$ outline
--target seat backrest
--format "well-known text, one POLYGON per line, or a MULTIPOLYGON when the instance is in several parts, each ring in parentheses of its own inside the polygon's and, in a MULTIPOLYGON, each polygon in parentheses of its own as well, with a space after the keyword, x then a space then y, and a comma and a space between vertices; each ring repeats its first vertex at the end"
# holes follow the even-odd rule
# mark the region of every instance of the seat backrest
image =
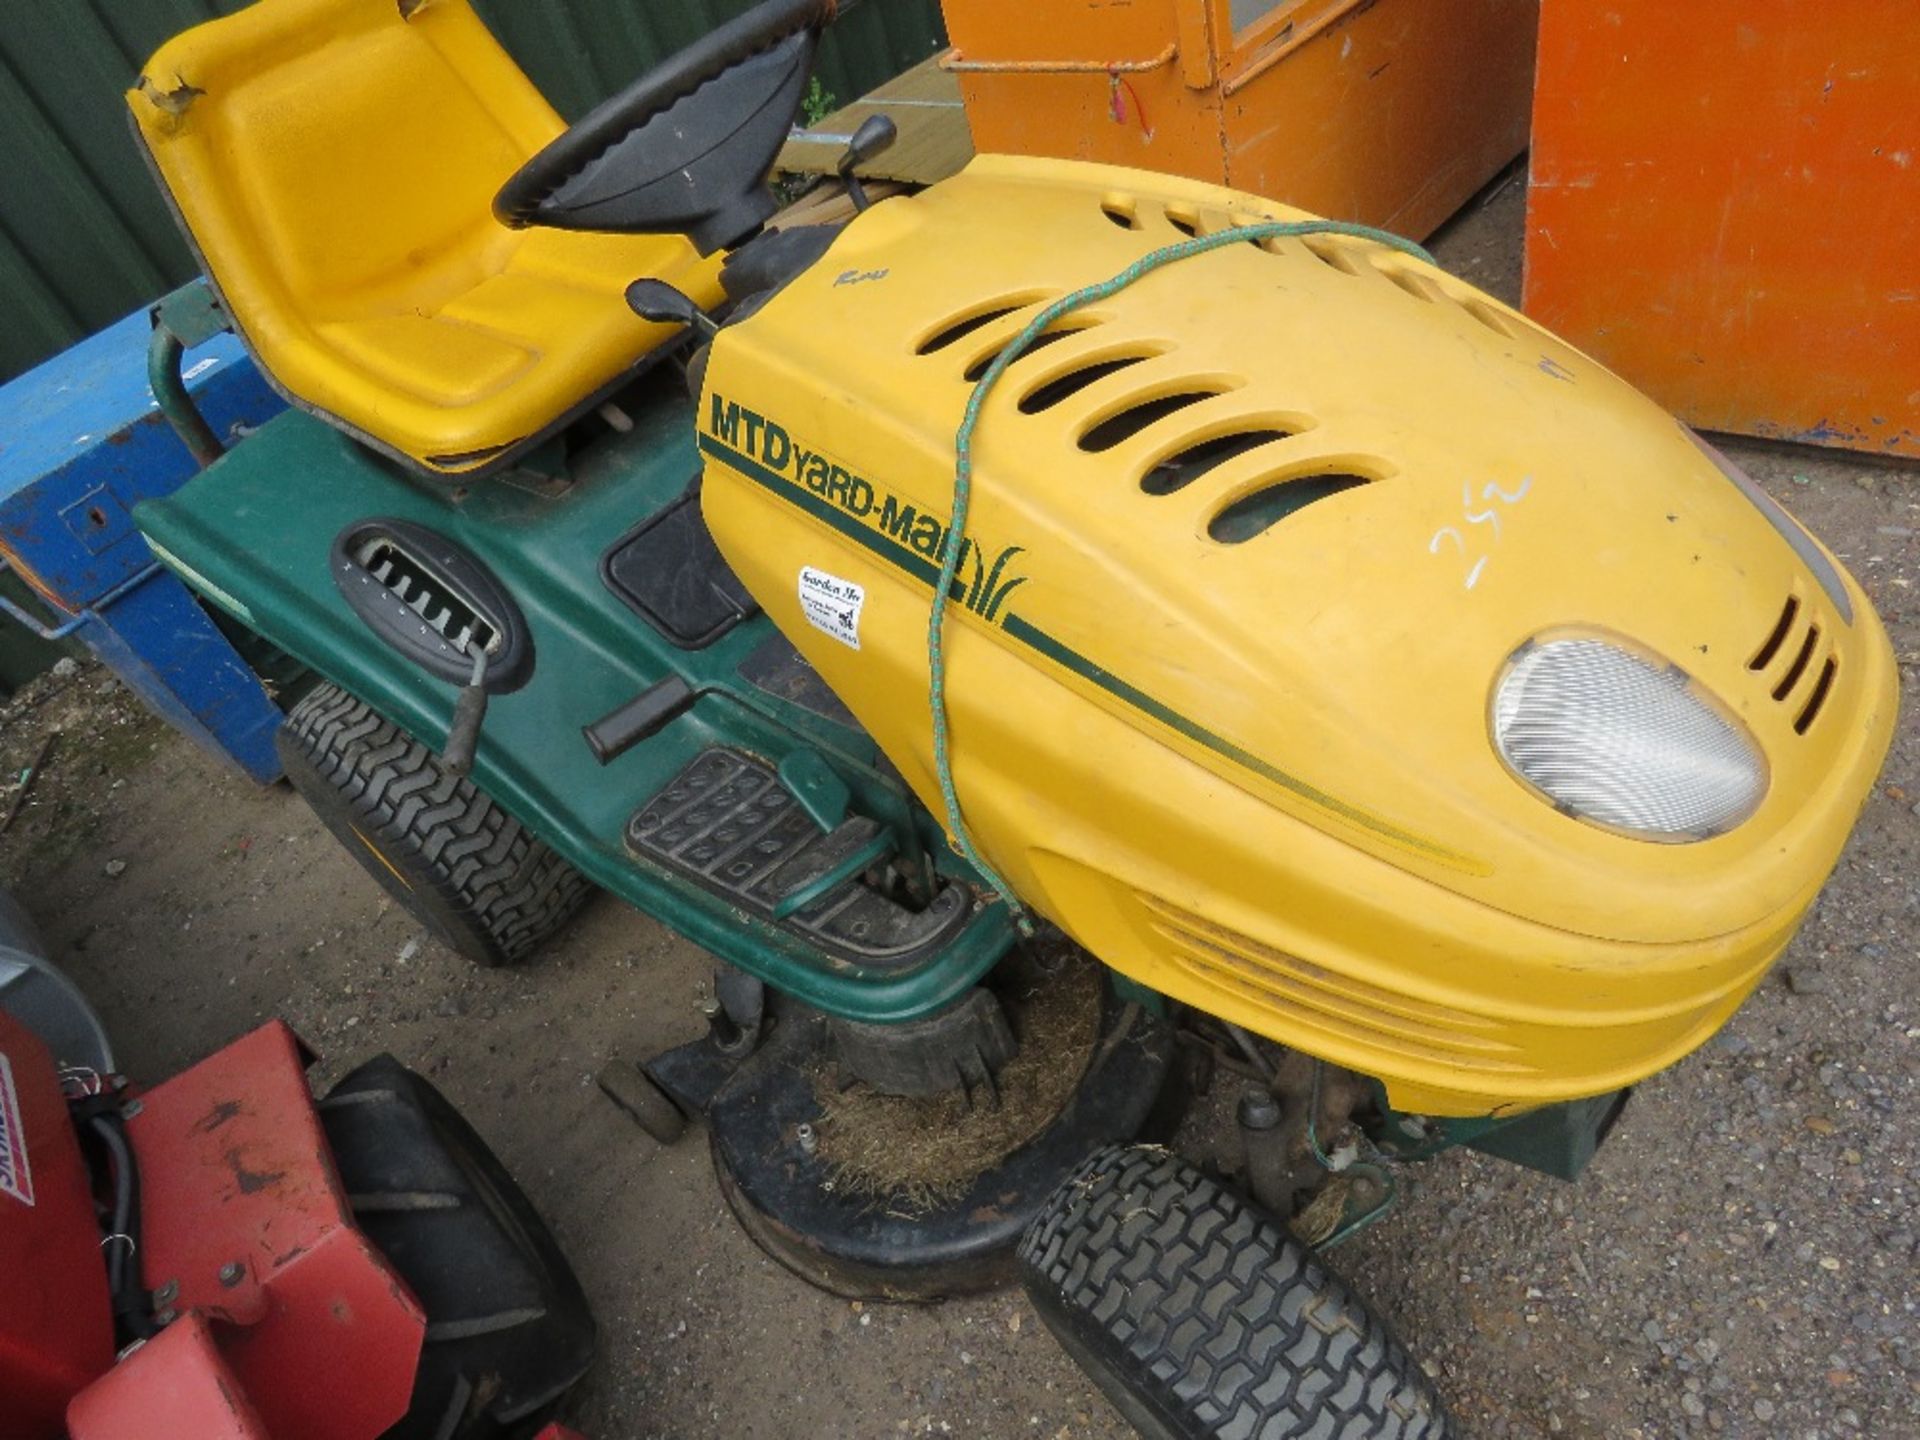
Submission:
POLYGON ((318 320, 391 289, 428 302, 472 285, 479 256, 516 240, 489 217, 490 197, 505 179, 563 128, 560 119, 462 0, 260 0, 255 5, 182 33, 155 54, 130 100, 139 132, 230 313, 249 331, 318 320))

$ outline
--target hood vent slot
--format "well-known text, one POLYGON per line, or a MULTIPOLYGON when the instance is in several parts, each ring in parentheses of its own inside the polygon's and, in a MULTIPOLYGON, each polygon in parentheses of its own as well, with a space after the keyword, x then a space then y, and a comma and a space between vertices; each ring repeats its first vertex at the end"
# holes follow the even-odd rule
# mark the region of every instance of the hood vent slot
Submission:
POLYGON ((1798 653, 1786 672, 1773 689, 1773 698, 1777 701, 1784 701, 1798 684, 1815 654, 1820 636, 1819 625, 1810 625, 1798 653))
MULTIPOLYGON (((1015 363, 1022 361, 1051 344, 1088 329, 1099 322, 1093 320, 1081 320, 1044 331, 1029 344, 1015 363)), ((977 383, 1007 346, 1002 345, 975 359, 964 372, 965 378, 969 383, 977 383)))
POLYGON ((1749 669, 1756 672, 1764 670, 1777 655, 1791 633, 1800 608, 1800 603, 1797 597, 1790 595, 1774 628, 1760 648, 1749 662, 1749 669))
POLYGON ((1821 656, 1823 628, 1817 611, 1797 596, 1789 595, 1775 624, 1749 662, 1748 669, 1759 676, 1785 665, 1769 688, 1773 701, 1799 704, 1792 726, 1797 734, 1806 735, 1826 704, 1838 676, 1839 657, 1828 644, 1826 656, 1821 656), (1804 698, 1795 703, 1794 696, 1804 690, 1804 698))
POLYGON ((1830 655, 1824 663, 1819 677, 1809 698, 1794 723, 1796 733, 1805 735, 1822 709, 1837 675, 1838 661, 1830 655))
POLYGON ((1352 277, 1361 275, 1360 263, 1337 241, 1321 237, 1310 236, 1302 238, 1301 244, 1312 256, 1336 272, 1352 277))
POLYGON ((1046 297, 1031 295, 1004 298, 980 309, 966 313, 951 321, 919 344, 915 353, 922 355, 932 354, 946 348, 982 328, 1046 297))
POLYGON ((1223 544, 1240 544, 1252 539, 1307 506, 1369 483, 1369 477, 1348 473, 1319 473, 1292 477, 1269 485, 1244 496, 1218 512, 1208 526, 1209 537, 1223 544))
POLYGON ((1130 439, 1149 426, 1195 404, 1224 392, 1217 388, 1187 391, 1139 402, 1097 423, 1080 436, 1078 443, 1083 452, 1098 453, 1112 449, 1130 439))
POLYGON ((1268 429, 1220 436, 1191 445, 1160 460, 1141 480, 1141 489, 1151 495, 1169 495, 1181 490, 1224 463, 1259 446, 1291 437, 1290 432, 1268 429))
POLYGON ((1133 354, 1094 362, 1039 385, 1025 394, 1019 402, 1020 411, 1029 414, 1039 413, 1059 404, 1104 378, 1153 357, 1146 354, 1133 354))
POLYGON ((1175 229, 1187 237, 1197 237, 1200 232, 1200 222, 1196 215, 1185 210, 1166 206, 1163 212, 1168 223, 1175 229))

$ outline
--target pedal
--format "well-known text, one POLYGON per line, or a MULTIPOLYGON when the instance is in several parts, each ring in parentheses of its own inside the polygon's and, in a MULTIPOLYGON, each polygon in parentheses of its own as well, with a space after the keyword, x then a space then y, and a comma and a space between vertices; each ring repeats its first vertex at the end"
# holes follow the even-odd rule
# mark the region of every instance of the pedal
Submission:
POLYGON ((665 865, 762 917, 799 932, 811 943, 858 964, 880 968, 907 968, 963 925, 971 905, 967 887, 948 884, 924 910, 911 910, 862 882, 862 873, 886 854, 882 826, 870 817, 855 815, 823 834, 768 763, 738 751, 717 747, 703 752, 629 820, 625 839, 636 855, 665 865))

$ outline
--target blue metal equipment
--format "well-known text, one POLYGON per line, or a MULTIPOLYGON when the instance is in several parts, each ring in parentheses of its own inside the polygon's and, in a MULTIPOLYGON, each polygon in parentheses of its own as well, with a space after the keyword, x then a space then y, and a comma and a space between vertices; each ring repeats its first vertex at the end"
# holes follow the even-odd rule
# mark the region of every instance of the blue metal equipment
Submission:
MULTIPOLYGON (((43 600, 51 616, 42 617, 0 595, 0 611, 44 639, 77 638, 164 720, 257 781, 271 783, 282 774, 272 741, 282 715, 250 665, 187 588, 158 562, 130 518, 137 501, 172 493, 199 468, 158 409, 147 380, 152 314, 141 310, 0 388, 0 570, 12 570, 43 600)), ((196 404, 221 438, 260 424, 284 408, 233 335, 220 335, 196 349, 184 373, 196 404)))

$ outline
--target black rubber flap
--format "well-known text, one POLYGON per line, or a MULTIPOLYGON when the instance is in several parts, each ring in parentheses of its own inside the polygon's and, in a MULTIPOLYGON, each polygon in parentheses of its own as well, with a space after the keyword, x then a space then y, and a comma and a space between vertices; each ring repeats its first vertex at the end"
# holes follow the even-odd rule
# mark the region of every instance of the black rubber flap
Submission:
POLYGON ((713 643, 746 618, 758 613, 759 605, 727 565, 701 516, 697 483, 685 495, 616 542, 603 561, 602 575, 613 592, 676 645, 693 650, 713 643))

